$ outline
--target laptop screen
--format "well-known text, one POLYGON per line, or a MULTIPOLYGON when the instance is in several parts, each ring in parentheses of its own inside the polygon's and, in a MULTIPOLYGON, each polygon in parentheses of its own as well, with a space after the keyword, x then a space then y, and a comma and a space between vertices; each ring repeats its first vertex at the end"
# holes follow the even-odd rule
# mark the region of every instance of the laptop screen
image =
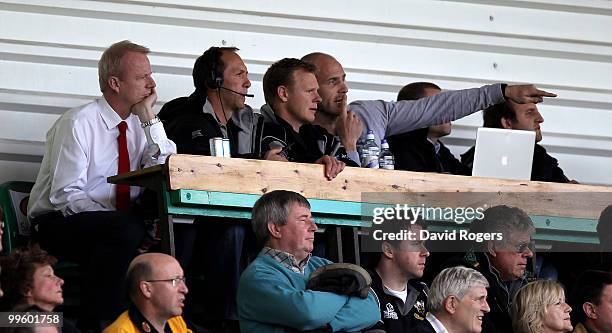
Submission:
POLYGON ((492 128, 479 128, 477 134, 474 162, 472 172, 473 176, 496 178, 522 180, 530 180, 535 142, 535 131, 515 130, 492 128))

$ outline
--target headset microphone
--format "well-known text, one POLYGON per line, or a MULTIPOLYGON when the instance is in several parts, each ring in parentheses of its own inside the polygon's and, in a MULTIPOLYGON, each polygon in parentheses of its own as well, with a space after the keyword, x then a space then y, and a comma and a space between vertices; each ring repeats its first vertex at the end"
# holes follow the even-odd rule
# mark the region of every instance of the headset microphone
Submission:
POLYGON ((220 89, 223 89, 234 93, 245 97, 254 97, 254 95, 253 94, 249 94, 241 93, 225 87, 221 86, 217 87, 220 89))

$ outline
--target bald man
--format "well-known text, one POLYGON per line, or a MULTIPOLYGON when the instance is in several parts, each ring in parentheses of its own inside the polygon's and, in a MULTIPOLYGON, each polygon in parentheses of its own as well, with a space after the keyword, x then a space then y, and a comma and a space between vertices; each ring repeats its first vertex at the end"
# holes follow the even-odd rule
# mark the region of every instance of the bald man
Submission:
POLYGON ((170 332, 175 333, 196 332, 181 316, 187 290, 183 270, 177 261, 169 255, 158 253, 146 253, 137 257, 130 263, 126 278, 129 295, 132 303, 129 309, 121 314, 110 326, 105 329, 103 333, 135 333, 139 332, 152 333, 170 332))
POLYGON ((332 56, 324 53, 317 52, 306 55, 301 59, 316 66, 315 74, 319 87, 318 92, 322 101, 318 103, 314 124, 323 127, 331 134, 339 136, 349 155, 358 137, 365 141, 367 130, 374 131, 376 143, 380 146, 382 139, 388 136, 407 132, 417 129, 444 123, 461 118, 495 104, 504 103, 507 99, 520 104, 542 102, 544 97, 555 97, 555 94, 539 90, 534 85, 516 85, 496 84, 470 89, 443 92, 433 96, 413 101, 404 101, 390 102, 379 100, 359 100, 347 105, 348 86, 346 82, 346 74, 341 64, 332 56), (361 119, 362 127, 356 119, 361 119))

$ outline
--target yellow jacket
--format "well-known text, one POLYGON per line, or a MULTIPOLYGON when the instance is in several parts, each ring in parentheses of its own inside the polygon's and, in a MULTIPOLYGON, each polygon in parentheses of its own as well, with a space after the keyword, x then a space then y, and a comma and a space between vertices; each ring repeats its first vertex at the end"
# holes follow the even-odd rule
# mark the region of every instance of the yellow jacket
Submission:
MULTIPOLYGON (((141 327, 139 328, 134 324, 130 318, 127 309, 109 326, 105 329, 104 329, 103 333, 152 333, 156 330, 145 321, 141 322, 141 327)), ((181 315, 176 317, 170 318, 167 323, 173 333, 194 333, 187 326, 181 315)))

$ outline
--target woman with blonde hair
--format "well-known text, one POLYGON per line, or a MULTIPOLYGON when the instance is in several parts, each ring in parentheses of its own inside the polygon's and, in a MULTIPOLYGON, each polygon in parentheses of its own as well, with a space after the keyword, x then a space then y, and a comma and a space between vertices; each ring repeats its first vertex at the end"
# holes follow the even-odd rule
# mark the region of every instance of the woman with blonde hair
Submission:
POLYGON ((570 317, 571 308, 565 301, 565 295, 562 285, 556 282, 544 280, 529 283, 520 289, 515 296, 512 306, 512 314, 513 328, 516 333, 557 333, 570 332, 573 328, 571 324, 570 317))

